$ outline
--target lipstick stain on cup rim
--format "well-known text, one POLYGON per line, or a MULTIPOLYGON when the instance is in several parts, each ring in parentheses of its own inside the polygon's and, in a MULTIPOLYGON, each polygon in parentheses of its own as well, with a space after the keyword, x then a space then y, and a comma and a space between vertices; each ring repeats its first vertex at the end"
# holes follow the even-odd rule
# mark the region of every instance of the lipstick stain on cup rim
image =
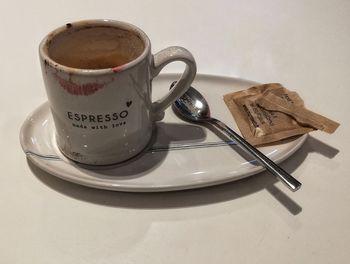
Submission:
POLYGON ((112 67, 112 71, 116 73, 122 71, 123 69, 122 65, 118 66, 117 66, 113 68, 112 67))
POLYGON ((54 75, 57 81, 59 82, 60 86, 70 94, 80 96, 88 96, 93 94, 100 90, 113 81, 114 80, 112 80, 108 82, 102 82, 100 83, 96 82, 90 83, 78 84, 69 79, 70 80, 67 80, 63 78, 56 73, 54 75))

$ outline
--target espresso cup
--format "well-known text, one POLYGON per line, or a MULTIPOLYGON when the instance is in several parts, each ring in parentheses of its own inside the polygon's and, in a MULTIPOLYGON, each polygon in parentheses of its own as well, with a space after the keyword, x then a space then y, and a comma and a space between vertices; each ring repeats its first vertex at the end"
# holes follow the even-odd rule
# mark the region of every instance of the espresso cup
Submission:
POLYGON ((110 20, 88 20, 67 24, 49 33, 40 44, 39 51, 43 76, 49 103, 55 126, 55 133, 57 145, 61 152, 70 159, 80 163, 92 165, 107 165, 122 162, 135 156, 147 147, 151 139, 155 122, 161 120, 164 116, 164 110, 188 89, 196 74, 196 63, 190 52, 181 47, 168 47, 152 56, 150 40, 142 30, 128 23, 110 20), (160 100, 152 102, 152 79, 159 74, 163 67, 172 61, 183 61, 186 65, 185 70, 174 88, 169 91, 164 87, 167 92, 160 100))

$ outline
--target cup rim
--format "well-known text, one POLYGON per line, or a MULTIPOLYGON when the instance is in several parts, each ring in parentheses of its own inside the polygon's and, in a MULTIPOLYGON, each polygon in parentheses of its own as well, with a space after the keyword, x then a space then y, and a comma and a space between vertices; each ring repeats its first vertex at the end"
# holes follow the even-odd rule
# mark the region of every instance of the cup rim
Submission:
POLYGON ((39 52, 40 56, 44 63, 64 72, 68 72, 73 74, 86 75, 93 75, 110 74, 124 71, 133 67, 138 64, 146 58, 150 51, 150 41, 147 35, 139 28, 129 23, 110 19, 91 19, 87 20, 82 20, 66 24, 55 29, 45 36, 41 42, 39 46, 39 52), (74 27, 88 27, 90 26, 110 26, 119 28, 127 30, 135 33, 140 36, 145 46, 143 51, 138 57, 127 63, 113 68, 95 69, 83 69, 66 66, 55 61, 49 57, 48 50, 48 46, 50 41, 57 35, 65 31, 69 28, 74 27))

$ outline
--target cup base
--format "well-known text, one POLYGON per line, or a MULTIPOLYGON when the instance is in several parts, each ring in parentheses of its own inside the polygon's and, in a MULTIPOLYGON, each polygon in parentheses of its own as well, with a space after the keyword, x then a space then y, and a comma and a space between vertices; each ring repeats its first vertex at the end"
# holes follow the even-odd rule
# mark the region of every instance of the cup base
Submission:
POLYGON ((150 138, 144 146, 138 151, 133 153, 135 155, 132 155, 124 159, 116 161, 116 158, 114 157, 103 159, 102 161, 92 162, 82 162, 82 161, 72 157, 64 152, 61 148, 59 144, 57 143, 58 150, 71 162, 75 164, 80 167, 87 169, 92 169, 96 170, 100 169, 100 170, 118 167, 129 163, 143 156, 151 147, 154 143, 156 138, 157 130, 157 126, 153 124, 152 128, 152 132, 150 138))

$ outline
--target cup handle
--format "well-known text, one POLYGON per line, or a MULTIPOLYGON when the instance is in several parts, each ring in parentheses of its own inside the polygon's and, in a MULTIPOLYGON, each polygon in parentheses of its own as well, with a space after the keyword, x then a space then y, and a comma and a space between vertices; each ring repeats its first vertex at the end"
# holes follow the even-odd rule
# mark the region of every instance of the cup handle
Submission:
POLYGON ((152 79, 159 74, 163 67, 172 62, 177 61, 181 61, 185 63, 186 67, 183 73, 180 78, 171 90, 164 96, 160 99, 152 103, 153 120, 158 121, 162 120, 164 116, 164 111, 168 106, 185 93, 190 86, 195 77, 196 73, 196 64, 194 59, 192 55, 189 51, 184 48, 176 46, 172 46, 174 47, 169 47, 153 55, 153 64, 151 67, 151 77, 152 79))

